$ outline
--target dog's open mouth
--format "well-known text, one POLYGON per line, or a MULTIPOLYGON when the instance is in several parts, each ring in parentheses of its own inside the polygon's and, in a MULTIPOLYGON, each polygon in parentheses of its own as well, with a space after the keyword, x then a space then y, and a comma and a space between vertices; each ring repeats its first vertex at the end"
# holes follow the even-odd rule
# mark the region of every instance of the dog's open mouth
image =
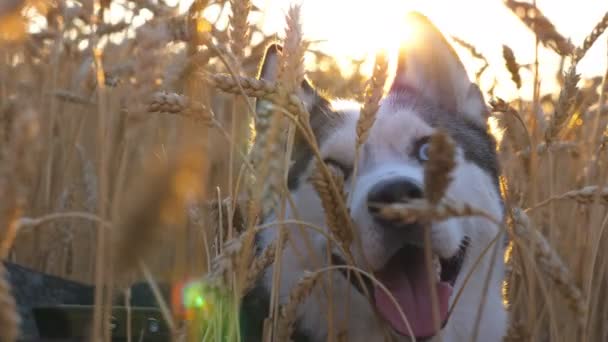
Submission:
MULTIPOLYGON (((429 269, 425 262, 424 249, 420 247, 409 245, 403 247, 388 261, 384 267, 374 273, 377 279, 388 289, 389 294, 379 286, 369 283, 365 285, 373 296, 373 304, 384 319, 389 322, 393 329, 401 335, 409 336, 413 335, 418 339, 423 339, 431 337, 437 334, 438 330, 433 318, 433 307, 431 279, 436 279, 434 285, 437 301, 439 318, 441 322, 441 327, 447 323, 449 300, 453 292, 453 288, 460 271, 469 241, 466 237, 461 243, 461 248, 455 255, 447 259, 438 258, 437 254, 433 256, 432 278, 429 274, 429 269), (407 326, 402 317, 400 310, 402 311, 409 323, 411 330, 407 326), (398 308, 391 297, 398 303, 398 308)), ((350 279, 354 286, 360 291, 362 290, 356 278, 351 275, 350 279)), ((339 258, 335 257, 333 262, 339 262, 339 258)))

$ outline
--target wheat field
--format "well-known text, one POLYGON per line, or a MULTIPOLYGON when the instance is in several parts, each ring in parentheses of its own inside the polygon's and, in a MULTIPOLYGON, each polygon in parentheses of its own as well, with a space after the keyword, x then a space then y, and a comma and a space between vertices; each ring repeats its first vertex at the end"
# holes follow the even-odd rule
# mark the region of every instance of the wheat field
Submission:
MULTIPOLYGON (((93 334, 96 340, 109 341, 109 308, 115 293, 123 291, 135 281, 169 282, 200 278, 217 310, 195 310, 194 317, 179 314, 166 297, 163 312, 175 340, 239 340, 237 309, 240 301, 264 269, 280 261, 279 250, 290 241, 288 232, 282 228, 279 241, 255 256, 253 243, 256 231, 273 228, 262 223, 259 217, 288 200, 285 181, 290 147, 296 130, 317 150, 304 106, 294 94, 304 75, 333 97, 349 97, 363 102, 362 118, 357 127, 357 145, 364 143, 386 82, 387 59, 379 52, 371 76, 363 73, 361 61, 352 60, 350 73, 344 73, 336 61, 303 38, 299 5, 292 6, 285 17, 285 31, 276 36, 268 36, 249 18, 261 10, 246 0, 195 0, 184 14, 162 1, 96 0, 7 0, 0 3, 0 258, 45 272, 96 286, 93 334), (276 82, 257 80, 258 67, 267 45, 278 40, 283 46, 280 74, 276 82), (227 22, 209 20, 201 14, 212 7, 229 14, 227 22), (256 97, 274 103, 271 111, 254 113, 256 97), (122 7, 121 15, 109 16, 111 6, 122 7)), ((536 47, 548 47, 562 58, 561 70, 555 70, 560 89, 554 94, 540 94, 536 75, 531 96, 507 102, 487 92, 495 132, 501 136, 498 152, 502 169, 501 182, 507 216, 502 231, 511 240, 507 251, 508 273, 502 290, 509 313, 509 328, 505 341, 608 341, 608 211, 608 73, 589 79, 580 79, 576 67, 593 44, 607 45, 608 14, 598 23, 580 22, 590 30, 582 46, 575 46, 531 3, 508 0, 504 3, 536 36, 536 47)), ((320 161, 313 181, 326 210, 330 238, 345 247, 352 242, 351 224, 341 179, 320 161)), ((296 307, 319 278, 313 273, 303 278, 283 308, 275 303, 264 325, 264 341, 285 341, 293 330, 296 307)), ((15 341, 19 334, 19 317, 0 263, 0 340, 15 341)), ((445 185, 438 184, 423 208, 386 208, 389 215, 424 214, 440 220, 455 215, 478 215, 474 208, 445 208, 439 202, 445 185)), ((504 45, 504 65, 518 89, 522 81, 520 72, 536 72, 541 61, 516 61, 517 52, 504 45)), ((450 163, 449 143, 437 136, 436 163, 450 163)), ((467 49, 473 58, 486 59, 475 47, 454 36, 453 43, 467 49)), ((438 180, 446 173, 429 169, 438 180)), ((340 340, 337 332, 328 339, 340 340)))

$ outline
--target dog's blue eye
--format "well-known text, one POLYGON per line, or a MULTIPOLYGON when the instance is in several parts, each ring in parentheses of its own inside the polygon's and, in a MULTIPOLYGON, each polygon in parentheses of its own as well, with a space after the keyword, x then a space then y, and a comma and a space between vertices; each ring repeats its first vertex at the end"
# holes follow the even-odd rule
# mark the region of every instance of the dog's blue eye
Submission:
POLYGON ((417 156, 420 161, 428 161, 429 157, 428 152, 429 154, 429 144, 430 143, 426 142, 422 144, 421 144, 418 150, 418 156, 417 156))

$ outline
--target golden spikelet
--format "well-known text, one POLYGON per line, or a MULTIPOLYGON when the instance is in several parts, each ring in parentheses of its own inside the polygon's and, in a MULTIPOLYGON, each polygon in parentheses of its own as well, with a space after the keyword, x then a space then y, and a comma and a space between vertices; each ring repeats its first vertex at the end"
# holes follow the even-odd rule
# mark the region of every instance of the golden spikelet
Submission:
POLYGON ((531 29, 538 38, 545 46, 549 47, 562 56, 570 55, 573 51, 574 47, 571 42, 562 36, 548 18, 533 4, 511 0, 506 0, 505 5, 527 26, 531 29))
MULTIPOLYGON (((256 176, 266 180, 262 193, 262 208, 266 211, 271 209, 278 200, 286 186, 286 175, 289 165, 286 159, 287 153, 288 132, 294 132, 288 119, 273 106, 269 106, 261 110, 267 114, 258 113, 258 117, 264 121, 264 117, 269 117, 268 127, 258 139, 264 144, 258 144, 263 150, 264 167, 256 176)), ((279 95, 276 99, 278 105, 282 106, 290 101, 290 95, 296 95, 304 78, 303 60, 307 44, 303 42, 303 35, 302 31, 299 5, 295 5, 290 8, 286 19, 287 23, 285 45, 279 58, 279 68, 277 77, 279 86, 279 95)), ((297 111, 291 114, 298 115, 297 111)))
POLYGON ((286 89, 288 93, 293 93, 298 89, 305 76, 304 65, 304 55, 309 44, 303 40, 303 33, 301 21, 301 10, 300 5, 292 5, 288 11, 286 19, 287 24, 284 48, 283 49, 281 65, 279 71, 279 81, 286 89))
POLYGON ((343 190, 344 188, 344 178, 341 172, 331 168, 333 180, 339 193, 335 194, 332 190, 328 179, 325 178, 319 167, 317 167, 315 172, 312 176, 310 180, 321 200, 325 215, 327 225, 332 235, 345 246, 347 250, 353 241, 353 230, 350 216, 344 215, 342 209, 346 200, 346 195, 343 190))
POLYGON ((232 210, 234 213, 231 221, 234 230, 238 235, 244 232, 247 226, 240 206, 237 200, 235 209, 231 210, 230 206, 232 203, 232 198, 228 197, 221 201, 213 201, 210 205, 210 217, 214 225, 223 230, 224 234, 219 236, 228 236, 228 231, 230 227, 228 227, 229 219, 228 215, 232 210), (222 227, 219 227, 219 222, 222 222, 222 227))
POLYGON ((198 122, 210 125, 214 118, 213 112, 203 105, 194 101, 191 101, 187 96, 175 93, 165 92, 156 92, 152 95, 152 99, 149 103, 147 108, 148 112, 160 112, 174 114, 178 114, 198 122))
MULTIPOLYGON (((270 266, 274 261, 276 256, 277 248, 277 241, 275 240, 270 243, 259 256, 256 257, 251 265, 247 271, 247 273, 242 290, 243 295, 247 293, 255 284, 258 278, 263 274, 264 270, 270 266)), ((286 247, 287 234, 281 234, 280 236, 283 240, 279 245, 283 247, 286 247)))
POLYGON ((93 106, 91 105, 96 105, 95 101, 72 92, 64 90, 58 90, 54 91, 54 96, 63 101, 77 104, 86 105, 93 106))
POLYGON ((479 59, 483 61, 487 64, 487 60, 485 56, 473 45, 470 43, 460 38, 455 36, 451 36, 452 40, 464 48, 468 50, 471 55, 475 58, 479 59))
POLYGON ((279 324, 277 334, 277 341, 291 341, 291 337, 295 329, 295 325, 298 306, 311 294, 316 284, 320 278, 320 273, 314 273, 306 272, 304 275, 292 290, 286 303, 286 304, 281 307, 279 324))
MULTIPOLYGON (((215 75, 207 74, 203 75, 211 85, 225 92, 236 94, 240 94, 244 91, 245 95, 267 100, 275 104, 285 106, 285 109, 297 116, 302 116, 306 115, 306 110, 302 104, 302 101, 294 94, 287 95, 287 99, 285 99, 285 89, 276 83, 253 78, 241 77, 234 77, 230 75, 216 74, 215 75)), ((260 112, 257 117, 261 117, 260 112)), ((256 128, 258 123, 256 120, 256 128)))
POLYGON ((356 140, 356 149, 359 150, 359 149, 367 139, 369 132, 375 121, 376 115, 379 108, 380 102, 384 92, 384 87, 388 74, 388 60, 385 52, 381 51, 376 56, 374 67, 371 79, 368 82, 366 87, 364 101, 356 127, 356 131, 357 135, 356 140))
MULTIPOLYGON (((546 153, 548 149, 555 152, 567 152, 571 153, 575 155, 578 152, 579 146, 577 143, 568 141, 554 141, 547 145, 546 143, 542 143, 536 146, 536 153, 539 155, 546 153)), ((517 153, 518 156, 527 157, 530 155, 530 148, 525 148, 517 153)))
POLYGON ((455 149, 453 141, 445 132, 438 131, 431 136, 429 143, 428 152, 429 158, 425 165, 424 174, 424 186, 425 196, 432 205, 437 204, 443 197, 452 179, 450 174, 456 165, 455 160, 455 149))
POLYGON ((17 310, 17 306, 14 297, 12 296, 11 287, 7 279, 6 270, 2 261, 0 261, 0 341, 12 342, 17 340, 20 334, 19 329, 21 321, 17 310))
POLYGON ((510 74, 513 81, 518 89, 520 89, 522 84, 521 77, 519 73, 520 66, 517 62, 514 54, 511 48, 506 45, 503 45, 503 57, 505 61, 505 65, 510 74))
POLYGON ((251 2, 248 0, 231 0, 230 5, 232 13, 229 19, 230 26, 229 31, 230 43, 231 50, 238 62, 243 58, 243 53, 248 45, 249 45, 250 37, 248 18, 251 8, 251 2))
POLYGON ((583 188, 569 191, 564 193, 547 199, 535 205, 534 210, 547 205, 554 201, 561 200, 572 200, 578 203, 583 205, 587 205, 593 203, 596 197, 603 205, 608 205, 608 187, 604 187, 603 189, 599 189, 599 187, 594 185, 595 186, 587 186, 583 188))
POLYGON ((582 45, 575 50, 572 64, 577 64, 585 55, 587 51, 591 48, 597 39, 608 27, 608 11, 599 22, 595 26, 589 35, 585 39, 582 45))
POLYGON ((576 66, 573 64, 569 69, 564 78, 564 84, 560 92, 554 115, 549 122, 545 134, 545 140, 550 143, 554 138, 558 136, 564 125, 570 117, 575 100, 578 93, 578 89, 577 84, 580 79, 580 75, 576 73, 576 66))
POLYGON ((482 75, 487 69, 489 67, 489 63, 487 59, 475 46, 464 40, 455 36, 451 36, 452 40, 467 50, 471 55, 473 57, 483 62, 483 64, 476 73, 476 81, 478 84, 482 75))
POLYGON ((521 243, 525 243, 529 250, 533 250, 535 260, 538 264, 539 268, 547 277, 553 281, 562 294, 568 301, 569 306, 577 316, 579 325, 583 326, 586 321, 587 308, 584 294, 577 285, 570 271, 561 258, 539 231, 534 228, 529 218, 525 212, 518 208, 513 209, 513 233, 522 248, 521 243))
POLYGON ((207 284, 218 287, 224 286, 228 288, 231 280, 231 275, 238 267, 239 258, 243 250, 243 244, 246 234, 242 234, 240 237, 232 239, 223 244, 222 253, 216 256, 212 262, 212 268, 205 278, 207 284))
POLYGON ((474 207, 466 203, 444 199, 435 204, 431 204, 425 199, 419 200, 412 200, 405 203, 380 204, 374 203, 370 203, 370 207, 378 209, 378 215, 386 220, 408 224, 418 221, 430 222, 431 221, 441 221, 456 217, 467 217, 476 216, 485 218, 498 225, 502 222, 497 218, 483 210, 474 207))
POLYGON ((501 113, 502 116, 500 121, 505 128, 505 133, 508 140, 516 151, 522 151, 525 147, 525 140, 529 140, 528 136, 522 138, 517 132, 520 132, 525 126, 522 121, 519 112, 514 108, 502 99, 497 98, 490 101, 491 108, 493 113, 501 113))
POLYGON ((150 21, 136 29, 136 34, 138 42, 137 48, 133 53, 133 74, 136 78, 135 86, 132 90, 132 99, 127 105, 128 113, 136 117, 140 116, 146 110, 145 105, 154 92, 159 90, 162 80, 162 74, 161 69, 166 61, 162 58, 167 43, 171 38, 171 33, 168 28, 164 23, 157 21, 150 21))

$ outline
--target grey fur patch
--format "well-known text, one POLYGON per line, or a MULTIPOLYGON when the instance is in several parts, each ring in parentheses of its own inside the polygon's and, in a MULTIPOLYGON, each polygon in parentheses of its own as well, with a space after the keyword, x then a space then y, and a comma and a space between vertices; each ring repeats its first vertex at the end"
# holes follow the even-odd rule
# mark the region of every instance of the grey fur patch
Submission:
MULTIPOLYGON (((337 126, 343 119, 343 115, 338 112, 332 111, 330 104, 327 100, 318 94, 315 94, 315 100, 309 110, 310 116, 310 123, 319 147, 327 137, 329 132, 337 126)), ((309 144, 300 132, 297 132, 294 143, 292 154, 292 166, 289 171, 288 176, 288 186, 289 190, 293 190, 298 187, 300 179, 302 174, 308 167, 313 158, 313 152, 309 144)), ((313 88, 306 83, 306 86, 313 88)))

